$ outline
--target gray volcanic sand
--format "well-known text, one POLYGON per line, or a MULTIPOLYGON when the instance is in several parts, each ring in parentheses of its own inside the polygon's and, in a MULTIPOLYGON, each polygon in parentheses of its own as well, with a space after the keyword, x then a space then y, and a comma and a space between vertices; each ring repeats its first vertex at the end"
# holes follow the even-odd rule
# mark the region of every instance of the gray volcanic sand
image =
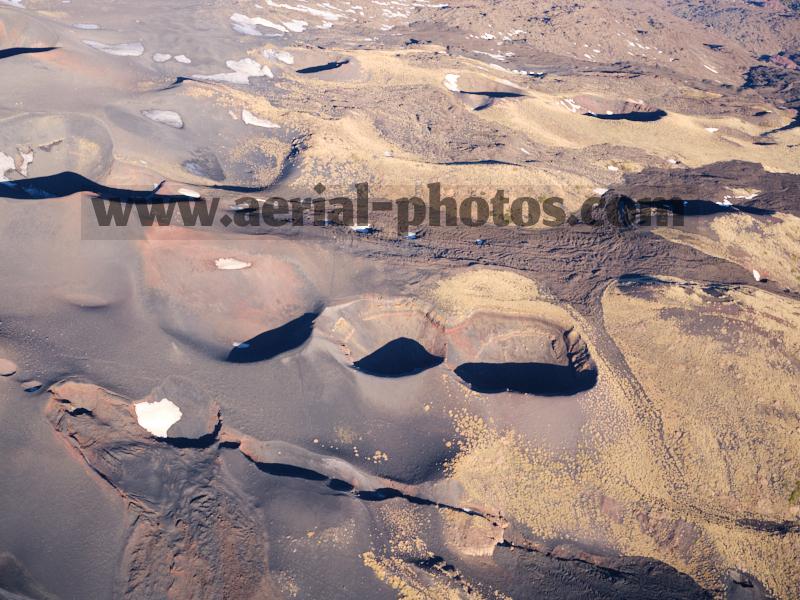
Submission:
POLYGON ((57 592, 59 597, 112 597, 119 553, 124 543, 127 524, 124 501, 109 488, 98 485, 96 476, 87 469, 83 461, 76 461, 63 440, 53 436, 52 428, 42 417, 42 402, 28 396, 14 381, 4 378, 0 382, 3 400, 0 404, 0 417, 3 427, 0 449, 4 456, 0 494, 0 535, 4 549, 22 563, 35 581, 50 593, 57 592), (56 561, 59 569, 51 568, 56 561))

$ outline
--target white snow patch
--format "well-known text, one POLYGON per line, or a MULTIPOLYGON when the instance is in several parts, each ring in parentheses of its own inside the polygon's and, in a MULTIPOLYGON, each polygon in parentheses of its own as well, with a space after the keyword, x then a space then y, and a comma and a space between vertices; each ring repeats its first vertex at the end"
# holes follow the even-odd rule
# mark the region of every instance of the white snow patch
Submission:
POLYGON ((167 437, 169 428, 181 419, 182 413, 179 407, 166 398, 156 402, 139 402, 134 404, 134 407, 137 419, 139 425, 153 435, 157 437, 167 437))
POLYGON ((171 59, 172 55, 171 54, 161 53, 155 53, 152 58, 154 62, 158 63, 162 63, 167 61, 171 59))
POLYGON ((151 110, 143 110, 142 113, 145 117, 154 121, 177 129, 183 129, 184 124, 180 114, 174 111, 153 109, 151 110))
POLYGON ((180 195, 192 198, 200 198, 201 194, 196 191, 186 188, 180 188, 179 187, 178 192, 180 195))
POLYGON ((76 23, 72 25, 74 28, 84 30, 96 30, 100 29, 99 25, 91 23, 76 23))
POLYGON ((298 20, 293 20, 282 23, 289 31, 296 32, 303 32, 307 28, 308 24, 306 21, 298 20))
POLYGON ((594 187, 593 192, 596 196, 602 196, 610 190, 607 188, 595 188, 594 187))
POLYGON ((180 55, 175 55, 174 60, 180 63, 185 64, 189 64, 192 62, 189 58, 182 54, 180 55))
MULTIPOLYGON (((5 175, 8 172, 16 172, 24 177, 28 176, 28 166, 33 162, 34 152, 29 148, 27 152, 21 148, 17 148, 21 160, 18 166, 13 156, 10 156, 0 151, 0 182, 4 182, 7 185, 13 185, 5 175)), ((22 188, 32 193, 33 188, 22 188)))
POLYGON ((275 29, 285 34, 289 31, 285 26, 268 20, 261 17, 249 17, 240 13, 234 13, 229 19, 234 23, 233 28, 238 32, 246 35, 259 36, 264 35, 258 30, 257 26, 275 29))
POLYGON ((458 86, 458 80, 461 75, 453 74, 446 74, 444 81, 444 85, 447 90, 454 92, 459 92, 460 90, 458 86))
POLYGON ((608 165, 607 168, 610 171, 615 172, 619 171, 619 168, 617 167, 612 165, 608 165))
MULTIPOLYGON (((240 212, 252 210, 253 206, 252 202, 237 202, 229 206, 229 210, 233 212, 240 212)), ((259 204, 264 204, 266 200, 258 198, 252 198, 259 204)), ((275 203, 272 204, 275 205, 275 203)))
POLYGON ((278 51, 270 49, 265 49, 262 53, 265 58, 272 60, 276 60, 284 63, 290 65, 294 64, 294 58, 292 54, 286 51, 278 51))
POLYGON ((762 279, 760 272, 754 269, 752 272, 754 279, 756 282, 760 282, 762 279))
POLYGON ((253 113, 248 110, 244 109, 242 112, 242 119, 245 124, 265 128, 279 128, 279 125, 268 120, 263 119, 256 117, 253 113))
POLYGON ((17 170, 24 177, 28 177, 28 166, 32 163, 34 158, 34 154, 33 150, 26 152, 19 150, 20 156, 22 160, 20 165, 17 170))
POLYGON ((488 56, 496 60, 503 61, 507 60, 506 59, 505 55, 501 54, 495 54, 487 52, 481 51, 473 50, 473 53, 476 54, 488 56))
MULTIPOLYGON (((276 3, 272 0, 267 0, 266 4, 271 7, 276 8, 283 8, 287 10, 291 10, 300 12, 325 19, 329 21, 336 21, 342 16, 330 11, 321 10, 304 6, 293 6, 286 4, 282 4, 276 3)), ((330 4, 325 4, 326 7, 333 8, 330 4)))
POLYGON ((233 72, 208 75, 194 75, 193 77, 201 80, 248 85, 250 77, 260 77, 264 76, 272 78, 273 74, 267 65, 262 65, 250 58, 245 58, 237 61, 231 60, 226 61, 226 66, 233 72))
POLYGON ((710 133, 714 133, 720 130, 719 129, 719 128, 712 127, 708 127, 704 129, 710 133))
POLYGON ((561 101, 561 104, 573 113, 577 113, 582 107, 578 104, 571 98, 568 98, 561 101))
POLYGON ((9 181, 5 176, 6 172, 17 170, 16 169, 14 158, 1 152, 0 153, 0 181, 4 182, 9 181))
POLYGON ((143 55, 145 48, 140 42, 129 42, 117 44, 107 44, 91 40, 82 40, 83 43, 93 48, 114 56, 132 56, 137 57, 143 55))
POLYGON ((751 200, 757 197, 761 192, 759 189, 749 194, 743 195, 726 195, 725 197, 726 199, 733 198, 743 200, 751 200))
POLYGON ((239 270, 251 267, 252 263, 241 261, 237 259, 233 258, 220 258, 215 260, 215 265, 217 269, 222 270, 239 270))

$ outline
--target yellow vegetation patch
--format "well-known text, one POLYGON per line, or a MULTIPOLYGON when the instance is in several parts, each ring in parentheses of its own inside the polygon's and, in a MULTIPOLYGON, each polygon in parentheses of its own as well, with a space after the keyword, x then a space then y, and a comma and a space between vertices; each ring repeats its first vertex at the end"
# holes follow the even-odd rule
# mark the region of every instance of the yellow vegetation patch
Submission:
POLYGON ((530 97, 516 102, 493 106, 479 113, 482 117, 523 132, 539 143, 552 146, 577 149, 604 144, 636 148, 664 159, 678 159, 690 167, 734 159, 761 162, 766 168, 793 173, 800 173, 800 155, 786 150, 784 143, 796 142, 800 136, 795 130, 779 134, 777 145, 761 146, 752 144, 752 137, 763 133, 762 129, 753 124, 734 117, 716 118, 671 113, 657 122, 643 123, 595 119, 569 110, 559 103, 562 98, 534 91, 530 97))
POLYGON ((739 212, 716 217, 711 223, 711 230, 714 237, 692 233, 679 228, 659 228, 654 232, 671 241, 691 246, 707 254, 728 260, 740 265, 748 270, 757 270, 763 278, 774 280, 792 289, 800 289, 800 218, 789 214, 777 213, 769 217, 758 217, 739 212))
MULTIPOLYGON (((800 304, 754 289, 729 290, 720 299, 705 292, 701 286, 672 279, 656 286, 630 288, 609 287, 603 301, 605 325, 624 356, 626 362, 608 361, 605 346, 597 347, 597 332, 586 331, 594 340, 592 355, 602 376, 596 388, 579 399, 587 416, 583 440, 575 452, 553 451, 536 447, 513 430, 499 430, 493 423, 465 409, 451 413, 456 431, 457 456, 446 466, 449 476, 463 487, 466 502, 495 511, 530 528, 537 537, 595 541, 623 554, 652 557, 688 574, 708 589, 719 589, 729 568, 752 573, 780 598, 796 598, 796 582, 800 576, 800 547, 797 534, 775 535, 756 523, 780 523, 796 519, 800 510, 790 499, 800 473, 800 382, 798 363, 800 348, 800 304)), ((488 305, 502 307, 503 293, 524 307, 536 291, 517 279, 476 271, 477 275, 461 274, 441 283, 436 294, 442 304, 464 312, 488 305)))

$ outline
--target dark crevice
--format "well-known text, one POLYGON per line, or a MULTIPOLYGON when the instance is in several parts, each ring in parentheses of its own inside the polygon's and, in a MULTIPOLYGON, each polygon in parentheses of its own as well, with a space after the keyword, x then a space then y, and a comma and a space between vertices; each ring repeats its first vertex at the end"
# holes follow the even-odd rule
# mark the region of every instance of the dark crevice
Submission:
POLYGON ((481 513, 425 498, 418 496, 410 495, 393 488, 377 488, 379 489, 368 491, 362 491, 356 490, 352 492, 355 497, 368 502, 381 502, 387 500, 398 498, 403 499, 412 504, 423 506, 431 506, 477 516, 484 518, 489 518, 481 513))
POLYGON ((586 565, 601 572, 608 578, 612 580, 622 579, 626 575, 622 571, 601 565, 585 559, 573 556, 559 556, 549 551, 540 549, 529 545, 516 543, 505 540, 498 543, 498 547, 513 549, 529 553, 540 554, 558 561, 565 562, 574 562, 586 565))
POLYGON ((373 490, 359 490, 349 483, 337 478, 333 478, 314 470, 285 463, 262 462, 254 459, 247 454, 241 453, 261 471, 270 475, 281 477, 297 478, 320 483, 324 482, 329 489, 337 492, 351 495, 361 500, 369 502, 378 502, 398 498, 403 499, 413 504, 425 506, 432 506, 488 519, 492 518, 478 511, 454 506, 418 496, 407 494, 394 488, 388 487, 377 488, 373 490))

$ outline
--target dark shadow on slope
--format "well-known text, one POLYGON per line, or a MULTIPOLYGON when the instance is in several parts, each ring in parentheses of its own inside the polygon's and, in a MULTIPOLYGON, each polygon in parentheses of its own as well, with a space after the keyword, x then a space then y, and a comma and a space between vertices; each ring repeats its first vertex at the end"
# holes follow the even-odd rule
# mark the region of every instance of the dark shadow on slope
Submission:
MULTIPOLYGON (((150 190, 134 190, 109 187, 95 182, 77 173, 67 171, 52 175, 0 182, 0 197, 15 199, 37 199, 62 197, 80 192, 92 192, 105 199, 129 202, 165 202, 190 201, 194 199, 181 195, 160 195, 150 190)), ((265 191, 268 187, 262 186, 254 187, 230 185, 213 185, 209 189, 241 193, 256 193, 265 191)))
POLYGON ((681 201, 661 200, 643 200, 638 203, 639 210, 643 217, 648 217, 647 210, 652 209, 662 210, 673 214, 687 216, 709 216, 717 214, 722 214, 740 212, 757 216, 769 216, 775 213, 771 210, 750 206, 733 204, 727 205, 705 200, 689 200, 684 205, 681 201))
POLYGON ((430 353, 417 341, 403 337, 394 340, 386 344, 374 352, 354 363, 354 367, 358 370, 373 376, 394 378, 416 374, 436 366, 443 362, 443 358, 430 353))
POLYGON ((800 127, 800 109, 796 115, 790 123, 786 125, 770 131, 761 134, 762 137, 771 135, 771 134, 783 132, 788 131, 800 127))
POLYGON ((57 49, 57 47, 44 47, 40 48, 22 47, 16 47, 12 48, 8 48, 0 50, 0 60, 24 54, 33 54, 47 52, 57 49))
POLYGON ((462 91, 461 94, 472 95, 477 95, 500 99, 501 98, 514 98, 527 96, 524 93, 508 92, 476 91, 462 91))
POLYGON ((328 482, 328 487, 334 491, 347 493, 351 492, 355 489, 353 485, 339 479, 331 478, 328 482))
POLYGON ((478 160, 450 161, 434 163, 434 164, 448 166, 457 166, 480 165, 500 165, 521 166, 517 163, 493 159, 480 159, 478 160))
POLYGON ((291 465, 279 463, 267 463, 255 462, 255 464, 260 471, 275 476, 297 478, 312 481, 327 481, 328 477, 315 471, 291 465))
POLYGON ((164 91, 173 89, 179 86, 184 82, 189 81, 199 83, 204 83, 206 82, 201 82, 191 77, 180 76, 175 79, 174 82, 163 88, 157 91, 164 91))
POLYGON ((95 182, 79 174, 67 171, 52 175, 0 182, 0 197, 4 198, 29 200, 62 197, 81 192, 91 192, 104 199, 125 202, 167 203, 194 200, 185 196, 163 195, 157 194, 157 190, 133 190, 109 187, 95 182))
POLYGON ((281 326, 258 335, 235 348, 228 354, 227 361, 234 363, 251 363, 264 361, 299 347, 309 339, 313 331, 313 326, 318 313, 305 313, 304 315, 281 326))
POLYGON ((635 122, 654 122, 664 118, 668 114, 664 111, 659 109, 654 111, 634 111, 626 113, 601 114, 595 113, 584 113, 588 116, 603 120, 611 120, 615 121, 624 120, 635 122))
POLYGON ((596 384, 597 374, 595 370, 577 371, 574 367, 542 363, 465 363, 455 369, 455 373, 475 391, 482 393, 490 393, 512 392, 545 396, 569 396, 591 389, 596 384))
POLYGON ((296 70, 296 73, 301 74, 311 74, 331 70, 336 69, 344 65, 349 63, 349 60, 344 60, 340 61, 335 61, 327 63, 321 65, 317 65, 296 70))
POLYGON ((702 199, 684 200, 680 198, 666 199, 659 198, 651 199, 643 198, 637 201, 612 190, 603 195, 599 202, 584 207, 589 210, 581 211, 580 222, 595 225, 610 225, 618 227, 641 226, 682 226, 684 217, 702 217, 739 212, 757 216, 772 216, 775 211, 746 204, 722 204, 702 199))
POLYGON ((160 438, 160 440, 174 447, 179 448, 205 449, 210 447, 216 443, 222 426, 222 422, 219 413, 217 413, 218 420, 214 427, 213 431, 196 438, 182 437, 172 437, 160 438))

